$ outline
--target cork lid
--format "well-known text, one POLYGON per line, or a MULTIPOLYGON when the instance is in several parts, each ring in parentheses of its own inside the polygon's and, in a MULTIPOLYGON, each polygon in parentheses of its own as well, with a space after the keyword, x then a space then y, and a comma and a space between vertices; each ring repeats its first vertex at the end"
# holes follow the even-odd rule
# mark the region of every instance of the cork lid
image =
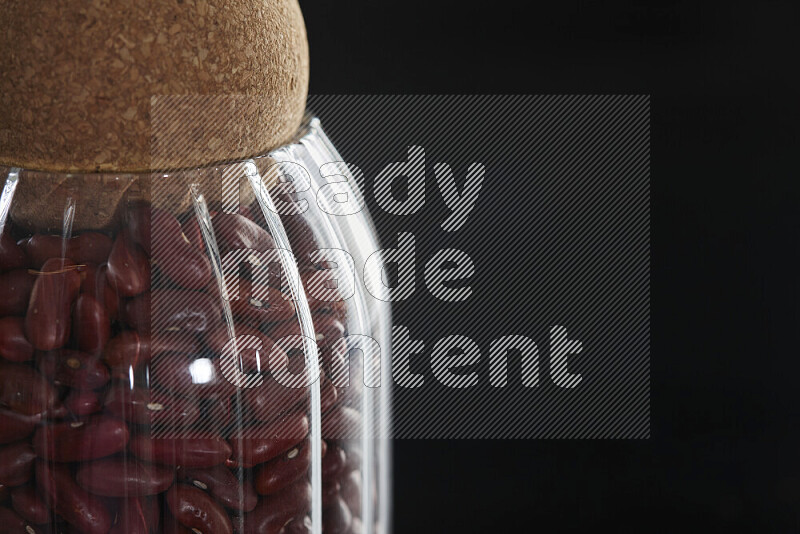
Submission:
POLYGON ((0 73, 0 164, 56 172, 139 172, 164 168, 198 166, 265 153, 290 139, 303 118, 308 83, 308 48, 304 24, 297 0, 153 0, 145 2, 121 2, 110 0, 32 2, 28 0, 3 0, 0 4, 0 73))

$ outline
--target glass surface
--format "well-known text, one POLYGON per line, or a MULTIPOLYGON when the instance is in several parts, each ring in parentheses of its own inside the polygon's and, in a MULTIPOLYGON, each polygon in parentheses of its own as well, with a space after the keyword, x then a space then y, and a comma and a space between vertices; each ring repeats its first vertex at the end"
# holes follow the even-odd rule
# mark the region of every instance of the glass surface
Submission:
POLYGON ((361 270, 368 256, 379 248, 366 208, 349 214, 339 212, 342 194, 356 200, 360 195, 352 176, 341 164, 335 196, 329 197, 320 167, 341 160, 315 119, 310 120, 293 143, 262 157, 203 168, 148 174, 58 174, 0 167, 5 180, 0 207, 0 523, 23 532, 152 533, 157 532, 318 533, 333 534, 387 532, 389 521, 388 387, 388 365, 379 365, 389 354, 390 317, 389 304, 366 293, 361 270))

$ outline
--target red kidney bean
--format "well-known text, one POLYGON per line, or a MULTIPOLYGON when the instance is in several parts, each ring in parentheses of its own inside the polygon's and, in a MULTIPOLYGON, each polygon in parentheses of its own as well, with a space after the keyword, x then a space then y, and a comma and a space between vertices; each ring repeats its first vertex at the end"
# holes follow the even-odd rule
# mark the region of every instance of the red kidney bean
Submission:
POLYGON ((199 291, 194 291, 175 289, 157 289, 150 293, 145 293, 126 302, 123 308, 122 319, 133 328, 140 332, 150 332, 152 311, 152 328, 157 331, 180 332, 203 332, 212 328, 218 324, 221 319, 222 309, 219 300, 199 291))
POLYGON ((74 260, 69 253, 69 239, 66 239, 59 235, 34 234, 27 241, 23 241, 23 246, 32 266, 37 269, 41 268, 46 261, 53 258, 67 258, 74 260))
POLYGON ((211 218, 216 239, 221 255, 231 250, 251 250, 261 252, 276 248, 275 243, 269 232, 240 214, 219 212, 211 218))
POLYGON ((34 349, 25 336, 24 329, 24 319, 20 317, 3 317, 0 321, 0 355, 10 361, 17 362, 22 362, 27 361, 33 358, 34 349))
POLYGON ((107 265, 101 265, 89 264, 81 271, 81 277, 82 281, 80 290, 82 294, 90 295, 99 302, 103 303, 108 317, 113 320, 117 318, 119 307, 119 296, 109 282, 107 276, 107 265))
POLYGON ((88 491, 94 494, 112 497, 141 496, 158 494, 169 488, 174 480, 174 471, 167 467, 146 463, 133 458, 123 458, 115 457, 97 460, 79 465, 76 474, 76 480, 78 484, 88 491))
POLYGON ((9 534, 36 534, 39 532, 30 525, 12 509, 5 506, 0 506, 0 526, 2 526, 2 532, 9 534))
POLYGON ((68 394, 64 401, 64 405, 69 412, 76 416, 87 416, 99 412, 102 408, 99 396, 94 390, 71 390, 68 394))
POLYGON ((347 534, 352 522, 352 514, 350 510, 341 498, 335 498, 333 503, 324 510, 323 517, 323 531, 327 534, 347 534))
POLYGON ((114 524, 108 534, 149 534, 150 530, 150 515, 147 509, 147 505, 144 500, 136 497, 120 499, 117 508, 117 513, 114 524))
POLYGON ((228 464, 229 468, 237 466, 248 468, 268 461, 287 451, 302 441, 309 433, 309 420, 304 414, 290 414, 283 419, 268 426, 264 425, 255 428, 241 429, 229 439, 233 454, 228 464))
POLYGON ((334 479, 344 470, 347 460, 345 451, 340 447, 334 445, 330 445, 328 451, 328 452, 322 460, 322 477, 325 479, 334 479))
POLYGON ((91 460, 108 456, 123 450, 128 442, 130 435, 127 425, 119 419, 100 416, 94 416, 86 421, 57 423, 52 425, 39 427, 36 431, 33 440, 33 445, 37 454, 42 458, 58 462, 70 462, 91 460))
POLYGON ((155 330, 166 331, 181 331, 204 332, 218 325, 221 318, 222 309, 219 300, 207 294, 195 291, 183 290, 160 289, 152 291, 152 325, 155 330))
POLYGON ((150 335, 141 335, 134 331, 124 331, 115 337, 109 340, 104 349, 103 358, 110 367, 136 368, 140 365, 149 361, 151 357, 150 335))
POLYGON ((312 529, 312 523, 310 517, 305 516, 301 518, 296 518, 287 523, 280 532, 283 534, 310 534, 312 529))
MULTIPOLYGON (((237 361, 240 362, 245 373, 259 372, 265 372, 268 368, 269 354, 273 345, 273 341, 267 336, 257 329, 243 323, 235 324, 235 333, 238 338, 244 336, 252 336, 261 340, 261 346, 259 349, 251 348, 240 349, 237 361)), ((205 333, 204 339, 208 347, 212 350, 215 355, 221 355, 225 349, 230 340, 228 329, 226 325, 220 325, 205 333)))
POLYGON ((325 481, 323 478, 323 482, 321 490, 322 504, 323 509, 331 505, 334 501, 340 494, 341 486, 339 482, 334 480, 330 481, 325 481))
POLYGON ((3 288, 3 297, 0 301, 0 316, 6 316, 13 315, 24 316, 26 312, 35 279, 35 276, 26 269, 18 269, 0 274, 0 288, 3 288))
POLYGON ((206 287, 213 281, 211 264, 206 255, 195 246, 191 244, 181 236, 177 242, 168 246, 159 246, 154 249, 154 258, 159 269, 174 283, 186 289, 202 289, 206 287))
POLYGON ((36 370, 23 364, 8 363, 0 361, 0 406, 4 406, 15 412, 24 415, 32 415, 43 414, 54 408, 57 402, 57 392, 49 382, 36 370))
MULTIPOLYGON (((316 341, 320 344, 325 344, 330 345, 337 340, 346 334, 346 327, 336 316, 325 313, 313 313, 312 319, 316 337, 316 341)), ((301 333, 299 323, 296 319, 272 325, 268 331, 270 336, 275 339, 290 335, 298 335, 301 333)))
POLYGON ((248 417, 263 422, 269 422, 278 418, 289 409, 296 406, 306 400, 309 394, 308 388, 298 388, 286 387, 270 377, 266 377, 261 385, 253 388, 242 390, 241 397, 243 406, 248 417))
POLYGON ((0 484, 9 487, 13 487, 21 485, 28 481, 32 474, 33 463, 36 457, 35 452, 28 442, 16 442, 0 448, 0 484))
POLYGON ((59 515, 67 522, 87 534, 104 534, 108 532, 112 525, 111 515, 106 505, 100 498, 93 496, 80 487, 73 479, 68 465, 50 464, 40 460, 36 464, 36 480, 43 495, 52 507, 55 513, 59 515))
POLYGON ((39 350, 51 350, 61 347, 68 342, 70 331, 70 310, 72 302, 77 295, 80 285, 80 276, 75 266, 70 260, 52 259, 46 261, 37 277, 32 290, 25 320, 25 333, 32 345, 39 350))
POLYGON ((14 509, 22 518, 31 523, 39 525, 51 522, 51 513, 47 504, 37 492, 34 486, 30 485, 20 487, 16 488, 11 492, 12 505, 14 509))
POLYGON ((84 390, 98 389, 110 381, 110 371, 101 360, 99 355, 93 355, 78 351, 67 349, 61 349, 52 351, 38 353, 36 358, 37 366, 42 374, 51 380, 58 386, 66 386, 77 389, 84 390))
POLYGON ((353 470, 341 480, 341 495, 348 507, 354 515, 361 517, 361 472, 357 470, 353 470))
MULTIPOLYGON (((41 415, 24 415, 0 408, 0 444, 7 444, 24 438, 30 435, 42 419, 41 415)), ((0 368, 0 373, 2 373, 2 368, 0 368)))
POLYGON ((92 353, 101 351, 110 337, 110 321, 104 305, 88 294, 82 294, 76 299, 73 315, 73 334, 80 350, 92 353))
POLYGON ((149 334, 151 327, 151 302, 152 300, 150 291, 134 298, 125 300, 120 309, 120 319, 128 326, 140 333, 144 333, 149 334))
POLYGON ((338 390, 333 385, 330 379, 329 379, 323 374, 320 379, 321 397, 320 403, 321 407, 321 412, 324 414, 328 412, 332 407, 336 405, 339 395, 338 390))
POLYGON ((66 257, 78 263, 104 263, 108 257, 112 246, 112 240, 104 234, 96 232, 86 232, 69 240, 57 235, 35 234, 24 243, 25 251, 30 259, 31 265, 35 268, 41 267, 48 259, 66 257))
POLYGON ((106 235, 98 232, 84 232, 70 240, 68 245, 69 249, 68 256, 77 262, 83 264, 92 263, 97 264, 101 264, 105 262, 109 256, 112 249, 112 239, 106 235))
POLYGON ((322 421, 322 437, 325 439, 344 439, 359 438, 361 433, 361 417, 358 411, 352 408, 340 405, 329 411, 326 416, 322 421))
POLYGON ((255 473, 255 488, 258 493, 264 495, 274 494, 307 474, 311 464, 311 449, 308 439, 280 456, 258 467, 255 473))
POLYGON ((166 499, 170 510, 174 517, 183 525, 201 532, 219 534, 233 534, 233 529, 231 521, 225 510, 207 494, 198 488, 184 484, 176 484, 167 492, 166 499))
POLYGON ((121 233, 115 240, 108 259, 107 277, 120 296, 129 297, 138 295, 149 289, 150 279, 150 263, 144 251, 121 233))
POLYGON ((227 508, 248 512, 254 509, 258 502, 258 498, 251 481, 246 478, 242 481, 227 468, 221 465, 203 469, 189 469, 181 470, 180 478, 185 481, 207 492, 227 508))
POLYGON ((278 289, 270 287, 265 288, 267 299, 256 293, 252 281, 240 277, 238 285, 238 298, 230 300, 231 310, 237 319, 260 326, 289 319, 295 314, 295 306, 288 293, 283 293, 278 289))
POLYGON ((174 439, 170 438, 152 438, 147 435, 137 435, 131 440, 130 447, 131 452, 140 459, 161 464, 179 466, 187 468, 200 468, 211 467, 224 463, 230 456, 232 451, 230 445, 220 438, 211 437, 174 439))
POLYGON ((10 270, 24 268, 28 266, 28 259, 24 249, 15 242, 8 231, 4 229, 0 235, 0 270, 10 270))
POLYGON ((183 397, 175 397, 162 393, 152 392, 146 388, 117 384, 111 387, 106 396, 104 404, 107 410, 114 415, 133 423, 146 425, 165 424, 171 427, 186 427, 196 422, 200 416, 200 409, 194 399, 183 397))
POLYGON ((242 534, 278 534, 290 520, 298 516, 308 513, 311 503, 311 486, 307 480, 301 480, 278 493, 261 499, 257 507, 251 512, 245 514, 242 534))
MULTIPOLYGON (((161 212, 144 202, 139 202, 131 205, 125 215, 125 232, 129 239, 141 246, 147 255, 151 256, 152 218, 153 211, 161 212)), ((164 222, 159 222, 158 227, 163 231, 170 231, 171 229, 166 227, 164 222)), ((179 223, 175 219, 175 223, 180 227, 179 223)))
POLYGON ((163 390, 202 399, 219 398, 229 396, 236 393, 237 388, 223 376, 220 366, 220 360, 214 360, 207 357, 194 358, 179 354, 162 354, 152 360, 150 364, 150 380, 152 385, 163 390))

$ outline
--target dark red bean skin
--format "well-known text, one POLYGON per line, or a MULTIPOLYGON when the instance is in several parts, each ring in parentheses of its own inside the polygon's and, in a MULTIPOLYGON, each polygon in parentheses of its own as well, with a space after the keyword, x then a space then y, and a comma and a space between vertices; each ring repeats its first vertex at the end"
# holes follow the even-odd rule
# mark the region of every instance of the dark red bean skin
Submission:
MULTIPOLYGON (((126 213, 125 221, 126 219, 125 232, 129 239, 141 246, 147 255, 151 256, 152 216, 153 212, 161 212, 148 204, 143 202, 132 205, 126 213)), ((168 232, 171 230, 163 223, 158 223, 159 230, 163 232, 168 232)), ((179 230, 180 224, 175 220, 179 230)), ((171 217, 169 214, 165 213, 166 216, 171 217)))
POLYGON ((256 491, 260 494, 267 495, 276 493, 307 474, 311 464, 311 444, 307 441, 285 452, 279 457, 261 465, 256 469, 254 483, 256 491))
POLYGON ((235 317, 240 320, 258 326, 266 326, 275 322, 286 321, 294 315, 295 311, 294 303, 289 296, 274 288, 267 288, 267 298, 257 298, 252 282, 240 277, 238 284, 238 295, 230 301, 231 309, 235 317))
POLYGON ((220 212, 212 217, 212 224, 221 256, 232 250, 251 250, 261 252, 277 248, 270 233, 241 214, 220 212))
MULTIPOLYGON (((0 526, 4 534, 29 534, 31 533, 25 529, 29 526, 27 522, 14 511, 6 506, 0 506, 0 526)), ((34 529, 33 534, 38 533, 34 529)))
POLYGON ((116 497, 155 495, 164 491, 170 487, 174 480, 174 470, 162 466, 145 463, 135 459, 128 459, 115 457, 102 459, 82 464, 78 468, 76 474, 76 480, 78 484, 91 493, 104 496, 116 497))
POLYGON ((117 515, 114 524, 108 534, 149 534, 150 530, 149 515, 146 504, 143 499, 135 497, 120 499, 117 508, 117 515))
POLYGON ((206 491, 225 507, 246 512, 253 510, 257 504, 258 498, 250 480, 246 479, 242 482, 226 467, 221 465, 210 468, 202 469, 189 469, 181 470, 180 478, 186 482, 206 491))
POLYGON ((7 444, 25 438, 31 434, 42 419, 41 415, 23 415, 4 409, 0 409, 0 444, 7 444))
POLYGON ((197 468, 212 467, 223 463, 231 456, 231 446, 225 441, 218 438, 195 438, 175 439, 159 438, 155 439, 145 435, 137 435, 131 440, 130 449, 134 455, 145 461, 174 466, 181 466, 187 468, 197 468))
POLYGON ((334 479, 341 473, 344 471, 347 460, 345 452, 341 447, 331 445, 322 461, 322 477, 325 479, 334 479))
POLYGON ((24 332, 24 319, 21 317, 3 317, 0 321, 0 356, 10 361, 17 362, 23 362, 33 359, 34 348, 27 339, 24 332))
POLYGON ((326 414, 321 426, 323 439, 348 439, 360 437, 361 425, 361 418, 359 413, 355 409, 344 406, 338 406, 326 414))
POLYGON ((25 415, 37 415, 44 414, 55 407, 57 400, 57 393, 53 386, 38 372, 34 369, 25 365, 0 361, 0 405, 20 414, 25 415))
POLYGON ((105 362, 111 367, 131 367, 136 368, 150 360, 151 356, 151 352, 150 337, 146 335, 141 335, 133 331, 124 331, 113 338, 106 344, 103 355, 105 362))
POLYGON ((28 339, 37 350, 51 350, 61 347, 66 344, 69 338, 71 324, 70 319, 70 311, 71 305, 80 287, 80 275, 71 260, 49 259, 42 267, 42 272, 38 274, 32 290, 25 320, 25 332, 28 339))
POLYGON ((335 498, 333 503, 324 510, 323 517, 323 531, 327 534, 347 534, 352 522, 352 514, 350 510, 341 498, 335 498))
POLYGON ((174 283, 186 289, 202 289, 208 286, 210 281, 213 281, 211 264, 206 255, 195 246, 184 240, 182 235, 177 242, 170 246, 157 246, 154 251, 154 259, 160 270, 174 283))
POLYGON ((193 358, 180 354, 163 354, 154 358, 150 364, 150 379, 153 386, 167 392, 171 392, 200 399, 211 399, 231 396, 237 392, 237 388, 223 376, 220 366, 220 360, 214 360, 207 358, 193 358), (198 381, 195 377, 198 372, 202 373, 202 382, 198 381))
POLYGON ((198 488, 184 484, 175 484, 167 493, 166 498, 170 511, 179 523, 191 529, 196 529, 203 533, 226 534, 233 534, 233 529, 231 521, 225 510, 210 496, 198 488))
POLYGON ((24 247, 32 267, 39 268, 49 259, 65 257, 82 264, 89 263, 99 264, 105 262, 109 255, 112 245, 112 240, 104 234, 95 232, 86 232, 78 236, 66 240, 61 236, 57 235, 35 234, 24 243, 24 247))
POLYGON ((0 288, 3 288, 3 297, 0 301, 0 316, 7 316, 11 315, 24 316, 30 299, 30 295, 35 281, 35 276, 26 269, 17 269, 4 273, 0 274, 0 288))
POLYGON ((120 296, 125 297, 131 297, 141 294, 149 288, 150 280, 150 263, 143 250, 124 235, 120 233, 115 240, 108 259, 108 265, 107 275, 110 282, 120 296))
POLYGON ((33 449, 27 441, 22 441, 3 446, 0 450, 0 484, 9 487, 19 486, 27 482, 30 478, 32 474, 33 465, 36 455, 33 449))
POLYGON ((38 525, 49 523, 52 515, 47 504, 37 492, 33 485, 28 485, 16 488, 11 493, 12 505, 15 511, 24 519, 30 523, 38 525))
POLYGON ((0 270, 10 270, 24 268, 28 266, 29 261, 25 252, 14 240, 8 231, 4 230, 0 235, 0 270))
POLYGON ((355 470, 350 472, 347 476, 342 479, 341 484, 341 495, 348 507, 354 515, 361 516, 361 474, 359 470, 355 470))
POLYGON ((36 466, 36 479, 42 494, 52 507, 55 513, 59 515, 67 522, 87 534, 106 534, 111 527, 112 518, 108 508, 101 498, 93 496, 80 487, 73 479, 68 466, 37 461, 36 466))
POLYGON ((99 355, 95 355, 68 349, 62 349, 38 353, 36 358, 37 366, 42 374, 59 386, 66 386, 81 390, 97 389, 105 385, 110 379, 110 371, 101 360, 99 355))
MULTIPOLYGON (((237 362, 241 362, 243 372, 247 373, 258 372, 264 372, 268 371, 269 355, 273 345, 273 341, 257 329, 243 323, 235 324, 235 332, 237 339, 246 336, 253 336, 261 342, 260 348, 240 348, 237 362)), ((230 341, 229 333, 227 326, 221 324, 204 335, 205 342, 215 355, 221 355, 230 341)))
POLYGON ((33 445, 36 452, 41 458, 58 462, 86 461, 101 458, 119 452, 124 449, 130 437, 127 425, 119 419, 101 416, 95 416, 84 422, 64 422, 38 428, 34 434, 33 445))
POLYGON ((312 524, 310 519, 307 515, 301 518, 296 518, 287 523, 281 531, 281 534, 310 534, 312 529, 312 524))
POLYGON ((253 429, 242 429, 234 436, 229 439, 233 454, 228 463, 229 467, 251 467, 268 461, 287 451, 302 441, 308 435, 309 423, 307 416, 300 414, 288 415, 285 420, 273 424, 268 427, 264 426, 253 429))
POLYGON ((84 232, 70 240, 68 256, 77 262, 83 264, 93 263, 94 264, 101 264, 105 262, 109 256, 113 243, 111 238, 104 234, 97 232, 84 232))
POLYGON ((81 417, 90 415, 99 412, 102 408, 99 396, 96 391, 90 390, 72 390, 67 396, 64 401, 64 405, 71 414, 81 417))
POLYGON ((340 495, 341 487, 340 483, 334 480, 332 481, 324 481, 321 490, 322 501, 322 505, 323 509, 333 504, 335 498, 336 498, 340 495))
POLYGON ((311 487, 307 480, 301 480, 278 493, 261 499, 257 507, 251 512, 245 514, 242 534, 278 534, 289 521, 295 517, 307 514, 311 504, 311 487))
POLYGON ((104 404, 107 410, 114 415, 133 423, 145 425, 166 424, 174 428, 186 427, 197 421, 200 416, 201 411, 196 401, 185 397, 173 397, 163 393, 155 393, 146 388, 135 386, 132 390, 128 384, 119 384, 111 387, 106 396, 104 404))
POLYGON ((73 260, 72 256, 69 253, 69 241, 58 235, 36 234, 23 242, 23 246, 33 268, 40 269, 45 262, 52 258, 60 258, 64 257, 73 260))
POLYGON ((104 304, 107 315, 112 320, 117 318, 119 309, 120 298, 108 280, 107 275, 107 265, 104 264, 99 266, 93 264, 89 264, 81 271, 81 278, 82 280, 80 290, 82 294, 90 295, 98 301, 104 304))
POLYGON ((289 409, 307 399, 309 394, 308 388, 293 388, 282 385, 270 377, 265 377, 263 383, 259 386, 242 391, 242 402, 249 417, 257 421, 267 422, 274 421, 289 409))
POLYGON ((101 351, 110 337, 110 321, 104 305, 99 302, 92 296, 88 294, 81 294, 76 300, 73 315, 73 333, 79 349, 86 352, 93 353, 101 351))
POLYGON ((124 308, 124 320, 139 332, 150 332, 151 323, 151 309, 153 313, 152 320, 153 327, 157 330, 176 332, 204 332, 218 325, 221 317, 222 309, 219 300, 207 294, 188 290, 158 289, 128 301, 124 308))

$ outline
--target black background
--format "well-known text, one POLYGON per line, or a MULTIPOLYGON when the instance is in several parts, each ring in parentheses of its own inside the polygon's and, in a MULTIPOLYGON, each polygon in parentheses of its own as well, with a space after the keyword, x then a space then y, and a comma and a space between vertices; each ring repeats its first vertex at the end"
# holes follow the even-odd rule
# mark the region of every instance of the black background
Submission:
POLYGON ((311 93, 532 94, 597 93, 652 94, 652 272, 651 439, 639 441, 469 441, 399 440, 395 442, 394 523, 396 533, 429 532, 587 531, 602 528, 642 532, 686 530, 796 532, 800 530, 800 493, 797 364, 798 298, 798 204, 800 188, 795 165, 798 121, 796 70, 798 9, 789 2, 763 2, 741 5, 729 2, 571 2, 370 1, 302 2, 311 48, 311 93))

